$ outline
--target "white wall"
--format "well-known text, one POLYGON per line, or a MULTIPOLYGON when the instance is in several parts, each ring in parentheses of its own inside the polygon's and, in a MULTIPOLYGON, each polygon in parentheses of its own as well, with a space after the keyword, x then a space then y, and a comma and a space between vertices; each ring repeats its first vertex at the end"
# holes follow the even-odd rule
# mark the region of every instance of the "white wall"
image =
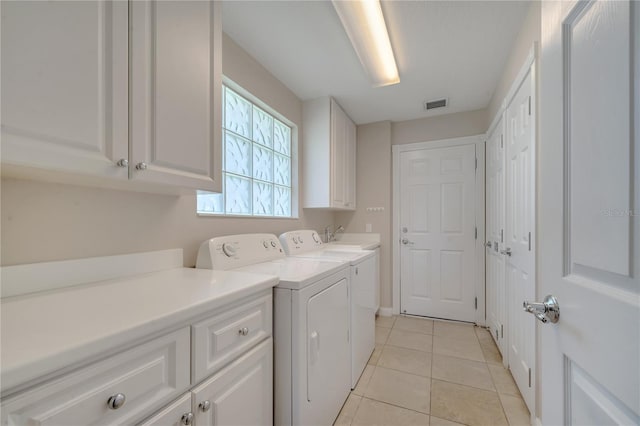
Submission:
MULTIPOLYGON (((196 194, 179 196, 150 194, 4 178, 1 183, 1 265, 7 265, 128 253, 171 248, 184 248, 184 266, 193 266, 199 244, 204 240, 213 236, 253 232, 270 232, 278 234, 291 229, 310 228, 320 230, 334 223, 334 213, 300 209, 300 219, 268 219, 196 217, 196 194)), ((296 124, 302 135, 302 103, 296 96, 226 35, 223 40, 223 73, 296 124)))
POLYGON ((497 85, 491 100, 488 106, 486 127, 488 128, 499 109, 506 95, 523 64, 533 44, 540 41, 541 27, 541 5, 539 1, 532 1, 519 33, 514 42, 506 64, 501 77, 497 85))

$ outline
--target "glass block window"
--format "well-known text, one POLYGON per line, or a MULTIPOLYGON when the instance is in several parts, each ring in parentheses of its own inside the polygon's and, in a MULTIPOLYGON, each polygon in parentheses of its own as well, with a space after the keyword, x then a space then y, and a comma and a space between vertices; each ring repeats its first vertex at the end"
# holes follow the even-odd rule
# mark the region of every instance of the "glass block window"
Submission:
POLYGON ((292 193, 292 128, 229 87, 223 86, 223 192, 219 194, 199 191, 197 195, 197 210, 198 214, 259 216, 264 217, 292 217, 291 205, 292 193))

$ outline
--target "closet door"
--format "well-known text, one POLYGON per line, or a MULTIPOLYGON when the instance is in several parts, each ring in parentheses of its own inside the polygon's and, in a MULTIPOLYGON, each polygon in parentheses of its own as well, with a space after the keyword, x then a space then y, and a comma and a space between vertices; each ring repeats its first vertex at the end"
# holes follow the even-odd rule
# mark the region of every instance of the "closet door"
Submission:
POLYGON ((2 18, 1 35, 2 135, 2 166, 19 166, 89 175, 127 179, 128 115, 128 16, 127 3, 120 1, 4 1, 0 6, 2 18))
POLYGON ((535 300, 535 250, 532 238, 535 234, 535 161, 534 152, 535 130, 535 106, 532 99, 534 81, 531 68, 509 103, 506 112, 506 166, 507 170, 506 187, 506 217, 503 252, 506 264, 506 278, 508 293, 509 324, 508 355, 510 370, 531 413, 534 411, 535 385, 535 355, 536 349, 535 322, 530 315, 522 310, 523 301, 535 300))
POLYGON ((487 253, 486 285, 487 295, 487 324, 490 328, 491 333, 501 353, 505 358, 506 314, 505 264, 504 256, 499 253, 503 245, 505 212, 504 135, 503 119, 500 118, 489 134, 487 142, 487 168, 486 191, 487 195, 486 204, 487 239, 485 244, 487 253))

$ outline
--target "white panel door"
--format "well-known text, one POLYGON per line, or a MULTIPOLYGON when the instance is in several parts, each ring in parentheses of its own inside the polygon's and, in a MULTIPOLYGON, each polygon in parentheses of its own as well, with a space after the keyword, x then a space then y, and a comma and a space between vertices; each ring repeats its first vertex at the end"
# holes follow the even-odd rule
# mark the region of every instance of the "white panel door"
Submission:
POLYGON ((535 231, 535 159, 534 155, 535 139, 535 112, 532 87, 534 79, 531 67, 509 104, 505 112, 506 134, 505 142, 506 156, 506 215, 504 239, 505 249, 501 251, 505 258, 508 317, 508 362, 515 381, 530 411, 534 412, 535 384, 535 324, 522 308, 522 301, 535 299, 535 248, 533 242, 535 231))
POLYGON ((220 3, 205 1, 131 1, 131 143, 131 170, 133 179, 176 185, 189 188, 217 191, 221 190, 220 180, 221 114, 221 56, 220 3))
POLYGON ((401 236, 400 271, 401 285, 401 313, 473 322, 475 318, 475 193, 475 144, 454 147, 409 151, 400 153, 400 218, 401 236))
POLYGON ((273 339, 269 338, 219 372, 192 391, 192 411, 195 415, 195 424, 200 426, 229 425, 239 425, 248 426, 273 424, 273 339), (199 407, 205 401, 210 401, 210 408, 205 411, 199 407))
POLYGON ((116 1, 55 2, 51 1, 6 1, 0 5, 2 18, 1 35, 2 135, 2 162, 7 164, 67 172, 127 179, 129 169, 116 165, 120 159, 128 160, 128 15, 126 2, 116 1))
POLYGON ((487 141, 487 153, 486 162, 487 166, 486 193, 486 221, 487 225, 486 240, 486 290, 487 296, 486 303, 487 309, 486 313, 487 323, 499 349, 505 359, 506 347, 505 331, 507 331, 506 310, 507 306, 505 280, 505 263, 504 256, 500 254, 504 236, 505 206, 505 176, 504 169, 505 157, 503 123, 503 119, 500 119, 490 134, 487 141))
POLYGON ((637 125, 640 121, 640 59, 638 42, 640 34, 640 6, 637 2, 619 1, 595 1, 591 2, 542 2, 542 39, 540 85, 540 170, 538 300, 550 293, 556 296, 560 307, 559 322, 539 325, 541 340, 541 419, 543 424, 607 425, 640 424, 640 130, 637 125))

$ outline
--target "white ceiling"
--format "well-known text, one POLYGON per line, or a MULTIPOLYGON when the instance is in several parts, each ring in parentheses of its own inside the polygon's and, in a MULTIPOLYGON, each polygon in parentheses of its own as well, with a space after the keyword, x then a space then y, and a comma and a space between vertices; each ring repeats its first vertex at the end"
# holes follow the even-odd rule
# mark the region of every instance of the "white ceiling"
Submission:
POLYGON ((223 5, 223 27, 225 32, 300 98, 306 100, 328 95, 333 96, 357 124, 386 120, 397 121, 483 108, 487 106, 504 68, 509 53, 530 3, 522 1, 383 1, 382 7, 402 81, 396 85, 372 89, 365 71, 360 64, 330 1, 225 1, 223 5), (449 97, 449 107, 427 113, 423 108, 423 101, 449 97))

